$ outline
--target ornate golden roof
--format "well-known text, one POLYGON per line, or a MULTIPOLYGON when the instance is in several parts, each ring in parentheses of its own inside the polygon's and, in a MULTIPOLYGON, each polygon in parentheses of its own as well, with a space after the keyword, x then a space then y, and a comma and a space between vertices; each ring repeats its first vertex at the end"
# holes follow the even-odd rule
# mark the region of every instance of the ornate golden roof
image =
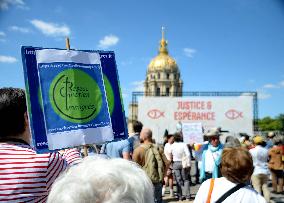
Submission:
POLYGON ((162 26, 162 38, 160 42, 160 46, 158 54, 159 55, 154 58, 153 58, 148 66, 148 72, 154 72, 158 71, 167 70, 171 72, 179 72, 178 67, 175 60, 170 56, 169 57, 167 46, 167 42, 164 37, 164 29, 162 26))

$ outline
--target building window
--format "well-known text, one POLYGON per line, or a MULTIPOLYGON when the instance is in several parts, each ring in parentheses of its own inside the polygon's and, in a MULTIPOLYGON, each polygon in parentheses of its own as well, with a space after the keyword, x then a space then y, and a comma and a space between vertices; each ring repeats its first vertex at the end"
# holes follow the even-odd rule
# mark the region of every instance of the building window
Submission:
POLYGON ((156 94, 158 96, 160 96, 160 88, 158 86, 156 94))
POLYGON ((168 86, 166 89, 166 96, 169 96, 170 94, 170 88, 168 86))
POLYGON ((176 79, 176 74, 174 74, 174 79, 176 79))
POLYGON ((168 80, 170 76, 170 75, 168 72, 166 76, 167 78, 168 80))
POLYGON ((160 73, 158 73, 158 79, 160 79, 160 73))

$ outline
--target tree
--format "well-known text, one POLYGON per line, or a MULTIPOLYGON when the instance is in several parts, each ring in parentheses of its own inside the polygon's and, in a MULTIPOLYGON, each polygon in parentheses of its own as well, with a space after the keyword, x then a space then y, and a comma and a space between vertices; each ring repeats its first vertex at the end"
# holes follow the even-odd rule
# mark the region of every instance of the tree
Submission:
POLYGON ((284 131, 284 114, 280 114, 277 118, 278 122, 279 120, 280 126, 280 130, 283 131, 284 131))
POLYGON ((263 119, 259 119, 258 122, 258 124, 259 130, 264 131, 284 131, 284 114, 280 114, 280 115, 274 118, 268 117, 264 117, 263 119))

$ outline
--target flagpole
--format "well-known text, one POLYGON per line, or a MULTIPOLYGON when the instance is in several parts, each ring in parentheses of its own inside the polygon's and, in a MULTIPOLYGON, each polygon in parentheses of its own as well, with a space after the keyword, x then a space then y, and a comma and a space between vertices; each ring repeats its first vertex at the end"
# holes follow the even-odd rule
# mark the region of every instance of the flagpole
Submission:
POLYGON ((70 42, 69 37, 66 37, 66 49, 69 50, 70 50, 70 42))
MULTIPOLYGON (((66 49, 69 50, 70 50, 70 41, 69 37, 66 37, 66 49)), ((83 145, 84 151, 84 157, 87 157, 88 155, 88 149, 87 145, 83 145)))

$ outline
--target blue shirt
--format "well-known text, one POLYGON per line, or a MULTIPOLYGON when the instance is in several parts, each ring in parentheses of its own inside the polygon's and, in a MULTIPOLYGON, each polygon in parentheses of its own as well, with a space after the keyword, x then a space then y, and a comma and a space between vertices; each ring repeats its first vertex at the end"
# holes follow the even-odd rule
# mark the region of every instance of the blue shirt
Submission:
POLYGON ((268 149, 272 148, 274 144, 272 140, 270 138, 266 143, 266 149, 268 149))
POLYGON ((132 136, 128 138, 128 139, 130 143, 130 151, 132 154, 134 150, 140 145, 140 141, 139 134, 136 134, 132 136))
POLYGON ((106 152, 107 156, 111 157, 112 158, 120 158, 124 157, 121 155, 124 153, 130 153, 130 143, 127 138, 126 140, 122 140, 114 142, 111 142, 106 145, 106 152))

